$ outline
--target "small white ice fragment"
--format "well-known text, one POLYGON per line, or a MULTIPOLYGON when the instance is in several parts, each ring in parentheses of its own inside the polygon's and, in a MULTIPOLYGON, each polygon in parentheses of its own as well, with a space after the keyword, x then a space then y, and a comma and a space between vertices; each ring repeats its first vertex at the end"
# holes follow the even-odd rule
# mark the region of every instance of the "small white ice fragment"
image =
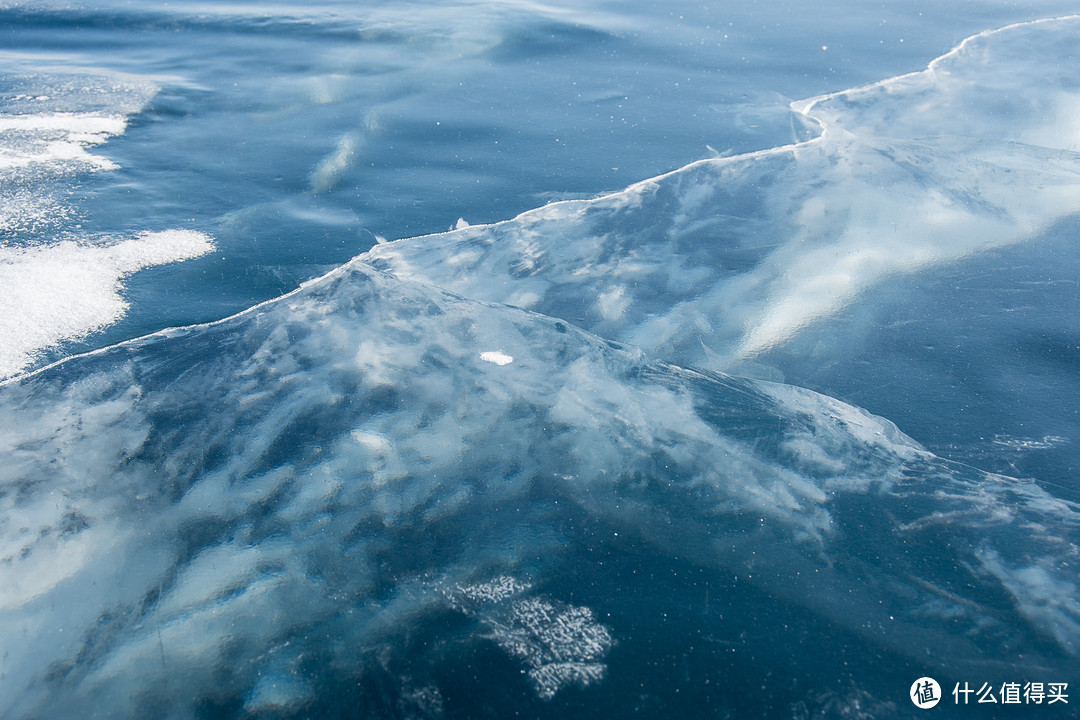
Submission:
POLYGON ((456 223, 455 227, 452 229, 459 230, 470 227, 470 224, 463 218, 459 218, 456 223))
POLYGON ((513 357, 500 351, 485 351, 480 354, 480 359, 484 361, 492 363, 501 366, 509 364, 513 362, 513 357))

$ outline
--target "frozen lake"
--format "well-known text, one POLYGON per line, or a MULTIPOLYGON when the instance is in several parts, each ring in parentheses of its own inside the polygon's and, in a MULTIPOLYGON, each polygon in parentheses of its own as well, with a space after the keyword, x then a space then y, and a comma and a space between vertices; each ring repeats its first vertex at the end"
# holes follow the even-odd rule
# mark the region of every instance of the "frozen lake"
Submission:
POLYGON ((1080 23, 1067 2, 867 3, 697 5, 626 3, 114 3, 0 2, 0 445, 0 716, 16 718, 103 717, 918 717, 911 683, 933 676, 949 716, 991 717, 958 690, 985 686, 1022 716, 1069 716, 1080 648, 1080 254, 1080 68, 1074 51, 1080 23), (1059 701, 1034 705, 1038 682, 1059 701))

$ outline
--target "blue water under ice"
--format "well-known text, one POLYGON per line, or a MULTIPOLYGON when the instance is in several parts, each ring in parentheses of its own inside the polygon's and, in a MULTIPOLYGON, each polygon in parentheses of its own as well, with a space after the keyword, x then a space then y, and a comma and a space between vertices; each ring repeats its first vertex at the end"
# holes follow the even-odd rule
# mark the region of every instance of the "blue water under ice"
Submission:
MULTIPOLYGON (((1080 257, 1073 246, 1080 230, 1080 17, 1069 3, 825 3, 814 10, 779 1, 728 7, 591 3, 156 4, 0 2, 0 9, 0 470, 0 718, 257 718, 756 717, 771 718, 998 717, 983 705, 956 705, 952 687, 1055 682, 1080 690, 1080 257), (917 709, 907 693, 924 676, 937 678, 945 695, 935 711, 917 709)), ((1080 696, 1065 702, 1007 708, 1016 717, 1070 717, 1080 696)))

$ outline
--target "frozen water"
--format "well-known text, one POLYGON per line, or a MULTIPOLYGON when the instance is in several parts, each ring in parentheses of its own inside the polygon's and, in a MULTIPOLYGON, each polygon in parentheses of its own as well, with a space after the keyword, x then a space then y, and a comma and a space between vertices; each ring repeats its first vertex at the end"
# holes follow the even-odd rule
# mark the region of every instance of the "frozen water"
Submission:
POLYGON ((542 599, 527 599, 513 604, 506 618, 501 621, 489 620, 493 639, 507 653, 523 662, 529 668, 528 675, 541 699, 550 699, 565 686, 575 684, 584 687, 603 679, 606 668, 602 661, 612 644, 610 631, 596 622, 592 612, 587 607, 560 607, 542 599))
POLYGON ((1017 25, 973 37, 923 71, 792 105, 820 130, 816 139, 737 157, 705 160, 600 199, 552 204, 502 223, 380 245, 363 257, 374 266, 480 299, 503 302, 562 317, 674 361, 725 370, 790 340, 797 331, 839 310, 889 275, 912 273, 999 246, 1023 242, 1056 221, 1080 211, 1080 187, 1073 108, 1077 91, 1069 47, 1080 23, 1076 17, 1017 25), (1036 80, 1016 67, 1032 67, 1036 80))
POLYGON ((6 716, 62 715, 89 702, 124 716, 152 706, 166 716, 190 717, 201 704, 241 699, 251 707, 310 707, 312 686, 378 663, 363 650, 388 642, 398 630, 436 616, 446 596, 481 619, 481 633, 523 664, 537 694, 546 698, 606 676, 603 659, 620 629, 595 623, 596 609, 528 589, 559 576, 561 549, 587 542, 593 526, 636 538, 647 548, 741 575, 766 591, 796 601, 890 652, 931 652, 954 669, 1001 672, 988 658, 1013 657, 1017 667, 1067 667, 1076 651, 1080 618, 1072 573, 1080 509, 1028 482, 984 474, 931 456, 888 422, 811 391, 646 363, 642 357, 552 318, 472 301, 392 278, 355 262, 287 296, 220 323, 166 332, 74 359, 6 385, 1 392, 4 592, 0 629, 8 637, 31 632, 42 641, 7 647, 1 674, 6 716), (514 364, 496 368, 477 351, 496 344, 513 353, 514 364), (312 652, 327 659, 318 676, 287 674, 312 652), (578 527, 557 523, 558 501, 580 515, 578 527), (510 577, 477 583, 472 578, 494 570, 510 577), (916 631, 922 639, 916 651, 905 642, 916 631))
POLYGON ((80 174, 119 169, 115 162, 90 150, 125 132, 129 115, 139 112, 158 90, 151 81, 131 76, 38 74, 5 79, 0 103, 0 262, 0 378, 9 377, 32 365, 42 350, 84 337, 121 319, 129 306, 121 295, 121 279, 143 268, 198 257, 213 249, 212 241, 206 234, 188 230, 145 231, 128 239, 89 237, 59 229, 77 213, 65 204, 62 196, 80 174))
POLYGON ((603 661, 613 643, 609 629, 596 622, 593 612, 588 608, 564 605, 544 598, 518 597, 531 587, 510 577, 502 576, 490 582, 466 586, 458 585, 448 594, 454 606, 480 618, 490 638, 505 652, 523 664, 538 696, 548 701, 566 686, 575 684, 584 687, 603 679, 606 667, 603 661))
POLYGON ((105 243, 86 244, 67 240, 22 248, 0 247, 0 303, 7 311, 0 319, 0 335, 5 341, 0 347, 0 377, 9 376, 30 364, 41 349, 83 337, 121 319, 128 306, 121 293, 121 279, 145 267, 184 260, 203 255, 213 250, 213 240, 201 233, 184 229, 159 232, 145 232, 133 238, 105 243))
POLYGON ((838 28, 867 21, 867 7, 837 2, 811 18, 785 7, 684 8, 520 3, 271 5, 80 6, 0 4, 14 46, 0 60, 0 522, 0 717, 123 717, 876 717, 916 715, 906 693, 914 677, 978 683, 1072 682, 1080 646, 1080 508, 1075 497, 1078 303, 1075 243, 1080 196, 1076 16, 1028 22, 1026 12, 982 2, 974 28, 928 5, 893 29, 887 12, 853 41, 838 28), (932 62, 927 60, 1000 17, 1002 28, 976 34, 932 62), (493 223, 551 197, 569 198, 493 223), (624 131, 632 152, 604 144, 624 131))

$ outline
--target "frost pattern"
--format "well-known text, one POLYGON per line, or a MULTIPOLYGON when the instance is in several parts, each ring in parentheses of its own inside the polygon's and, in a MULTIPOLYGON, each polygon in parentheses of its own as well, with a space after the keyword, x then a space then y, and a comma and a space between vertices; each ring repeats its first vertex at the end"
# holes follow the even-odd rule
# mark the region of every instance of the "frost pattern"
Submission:
POLYGON ((548 701, 565 687, 575 684, 584 687, 602 680, 606 671, 604 660, 614 641, 608 628, 596 621, 594 613, 590 608, 565 604, 545 597, 519 597, 532 586, 508 576, 501 576, 489 582, 473 585, 458 585, 446 593, 453 607, 467 614, 478 616, 488 631, 486 635, 511 657, 521 662, 537 696, 548 701))
POLYGON ((452 589, 445 592, 453 607, 463 612, 473 611, 479 607, 498 603, 532 589, 530 584, 521 582, 510 576, 500 576, 488 582, 473 585, 457 584, 452 589))
POLYGON ((514 603, 506 623, 489 621, 492 631, 491 637, 505 652, 521 661, 529 668, 527 673, 539 697, 549 699, 567 685, 574 684, 584 687, 603 678, 607 666, 602 661, 614 642, 608 629, 597 622, 591 609, 577 606, 564 606, 544 599, 529 598, 514 603))

